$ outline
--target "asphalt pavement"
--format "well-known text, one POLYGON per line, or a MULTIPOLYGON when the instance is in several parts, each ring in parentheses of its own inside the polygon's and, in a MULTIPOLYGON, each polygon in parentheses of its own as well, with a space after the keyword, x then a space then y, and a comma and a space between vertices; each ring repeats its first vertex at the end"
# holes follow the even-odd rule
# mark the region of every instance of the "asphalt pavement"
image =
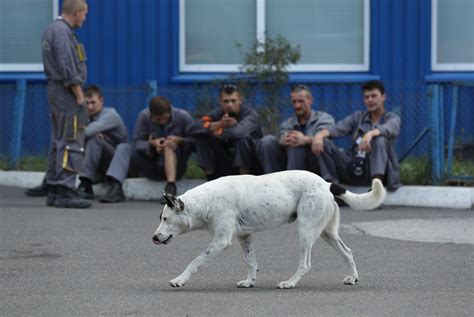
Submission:
POLYGON ((276 289, 277 282, 290 278, 298 264, 297 232, 294 224, 255 234, 254 239, 259 270, 255 289, 239 289, 234 284, 246 276, 246 267, 237 241, 219 256, 204 266, 183 288, 175 289, 168 286, 168 281, 180 274, 187 264, 206 248, 211 238, 207 232, 192 232, 175 239, 169 245, 155 246, 150 239, 158 224, 161 207, 156 201, 129 201, 118 204, 102 204, 96 201, 91 209, 80 210, 46 207, 44 198, 24 197, 24 188, 0 186, 0 316, 471 316, 474 310, 474 274, 473 210, 435 208, 387 207, 371 212, 354 212, 347 207, 341 208, 341 238, 352 249, 361 280, 354 286, 345 286, 342 281, 347 274, 347 269, 338 254, 321 240, 316 241, 312 254, 312 268, 293 290, 276 289))

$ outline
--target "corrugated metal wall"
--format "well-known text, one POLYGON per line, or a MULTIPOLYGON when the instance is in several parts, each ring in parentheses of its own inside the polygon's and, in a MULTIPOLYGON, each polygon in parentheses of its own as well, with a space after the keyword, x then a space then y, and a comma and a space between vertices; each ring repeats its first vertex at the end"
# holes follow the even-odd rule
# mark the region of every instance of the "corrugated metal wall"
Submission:
MULTIPOLYGON (((157 80, 159 84, 170 84, 177 70, 178 39, 178 0, 88 0, 90 8, 86 23, 78 32, 88 51, 89 60, 90 82, 109 86, 134 85, 141 84, 149 80, 157 80)), ((430 74, 430 34, 431 0, 371 0, 371 75, 376 75, 387 81, 423 81, 425 76, 430 74)))

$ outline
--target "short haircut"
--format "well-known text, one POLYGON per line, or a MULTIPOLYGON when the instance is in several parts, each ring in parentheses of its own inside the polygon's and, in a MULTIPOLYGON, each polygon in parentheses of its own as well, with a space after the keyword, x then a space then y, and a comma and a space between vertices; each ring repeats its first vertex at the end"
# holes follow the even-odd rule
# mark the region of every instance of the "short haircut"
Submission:
POLYGON ((378 80, 372 80, 365 82, 362 86, 362 91, 364 92, 370 90, 376 89, 379 90, 382 95, 385 94, 385 87, 382 81, 378 80))
POLYGON ((164 114, 172 112, 171 111, 171 102, 166 98, 162 96, 154 96, 149 102, 149 109, 151 113, 151 114, 155 115, 160 116, 164 114))
POLYGON ((93 95, 96 95, 100 97, 103 97, 101 89, 98 86, 94 85, 89 85, 84 91, 85 97, 91 98, 93 95))
POLYGON ((222 96, 222 94, 227 94, 229 95, 234 93, 235 92, 239 93, 240 95, 240 91, 237 85, 233 84, 224 84, 220 87, 219 96, 222 96))
POLYGON ((298 93, 303 91, 307 93, 308 96, 312 98, 312 96, 311 89, 306 85, 302 84, 298 84, 291 87, 291 93, 298 93))
POLYGON ((71 15, 78 11, 80 11, 86 9, 87 5, 87 4, 86 0, 63 0, 62 7, 62 12, 67 14, 71 14, 71 15))

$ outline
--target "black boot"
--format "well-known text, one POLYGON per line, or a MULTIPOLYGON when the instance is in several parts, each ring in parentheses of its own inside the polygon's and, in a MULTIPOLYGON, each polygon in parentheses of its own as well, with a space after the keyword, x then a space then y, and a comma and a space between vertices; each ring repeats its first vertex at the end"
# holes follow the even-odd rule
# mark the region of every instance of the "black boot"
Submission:
POLYGON ((49 190, 47 194, 47 198, 46 203, 47 206, 54 206, 55 204, 56 199, 57 195, 57 186, 53 185, 47 185, 49 186, 49 190))
POLYGON ((107 203, 122 202, 126 200, 125 194, 124 194, 121 183, 117 180, 113 179, 110 182, 110 186, 106 193, 102 196, 99 199, 100 202, 107 203))
POLYGON ((46 180, 43 180, 42 184, 38 186, 31 188, 30 188, 25 191, 25 195, 32 197, 43 197, 48 195, 50 184, 49 186, 46 182, 46 180))
POLYGON ((92 181, 89 179, 84 177, 80 177, 81 182, 78 187, 77 192, 78 196, 81 198, 90 200, 94 199, 94 194, 92 186, 92 181))
MULTIPOLYGON (((167 182, 167 183, 164 188, 164 190, 165 192, 174 196, 176 196, 177 190, 177 188, 175 182, 167 182)), ((160 200, 161 205, 162 204, 166 204, 166 200, 163 196, 160 200)))
POLYGON ((91 202, 78 196, 74 190, 64 186, 58 185, 57 188, 57 194, 55 202, 55 207, 60 208, 88 208, 92 206, 91 202))

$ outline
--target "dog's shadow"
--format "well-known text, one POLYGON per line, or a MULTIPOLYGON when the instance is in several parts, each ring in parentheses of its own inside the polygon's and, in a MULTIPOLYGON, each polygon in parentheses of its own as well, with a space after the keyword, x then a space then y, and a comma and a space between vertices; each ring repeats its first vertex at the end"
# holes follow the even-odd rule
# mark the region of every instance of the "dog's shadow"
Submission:
POLYGON ((359 285, 348 285, 324 284, 322 283, 317 285, 305 284, 302 283, 293 289, 280 289, 268 283, 263 284, 250 288, 240 288, 234 285, 212 284, 207 284, 205 287, 193 285, 187 285, 183 287, 175 288, 168 286, 157 286, 146 288, 151 292, 176 293, 180 293, 180 292, 188 294, 193 293, 205 293, 212 294, 216 293, 223 294, 231 294, 236 293, 240 294, 246 292, 254 294, 264 293, 267 294, 273 292, 298 292, 307 293, 311 292, 330 293, 350 293, 371 290, 367 286, 359 285))

